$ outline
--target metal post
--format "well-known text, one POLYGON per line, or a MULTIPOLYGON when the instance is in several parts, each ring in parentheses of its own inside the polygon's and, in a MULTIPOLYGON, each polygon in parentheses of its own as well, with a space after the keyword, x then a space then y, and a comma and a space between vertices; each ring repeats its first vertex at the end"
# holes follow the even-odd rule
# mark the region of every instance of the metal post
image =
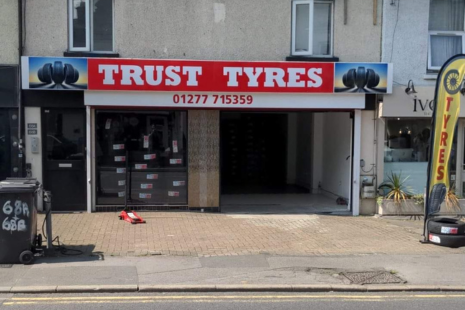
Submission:
POLYGON ((53 249, 53 246, 52 221, 51 213, 52 209, 52 195, 50 191, 44 191, 44 197, 46 216, 46 225, 47 245, 47 249, 49 250, 53 249))
MULTIPOLYGON (((423 240, 425 243, 427 239, 428 241, 428 237, 427 224, 424 225, 423 238, 424 236, 423 240)), ((424 210, 426 210, 427 204, 426 206, 427 191, 427 187, 425 187, 424 190, 424 195, 423 193, 424 201, 424 210)), ((427 223, 427 216, 425 212, 425 223, 427 223)))

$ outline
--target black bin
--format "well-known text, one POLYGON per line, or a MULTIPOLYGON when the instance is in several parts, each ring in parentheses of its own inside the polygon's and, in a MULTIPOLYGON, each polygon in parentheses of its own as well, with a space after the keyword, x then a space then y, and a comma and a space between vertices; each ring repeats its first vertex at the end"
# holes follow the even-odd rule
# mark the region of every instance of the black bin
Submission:
POLYGON ((39 188, 39 184, 36 179, 9 179, 0 182, 0 263, 6 264, 17 263, 27 264, 32 263, 36 249, 41 243, 40 238, 37 237, 37 192, 39 188))

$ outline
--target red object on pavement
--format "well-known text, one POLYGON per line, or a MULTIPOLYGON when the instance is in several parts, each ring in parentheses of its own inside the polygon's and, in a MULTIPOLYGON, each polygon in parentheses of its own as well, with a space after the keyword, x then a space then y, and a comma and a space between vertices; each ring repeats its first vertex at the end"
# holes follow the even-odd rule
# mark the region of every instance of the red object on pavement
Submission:
POLYGON ((124 210, 120 213, 119 218, 121 220, 123 220, 128 222, 132 224, 137 224, 146 223, 146 221, 141 218, 136 212, 128 210, 124 210))

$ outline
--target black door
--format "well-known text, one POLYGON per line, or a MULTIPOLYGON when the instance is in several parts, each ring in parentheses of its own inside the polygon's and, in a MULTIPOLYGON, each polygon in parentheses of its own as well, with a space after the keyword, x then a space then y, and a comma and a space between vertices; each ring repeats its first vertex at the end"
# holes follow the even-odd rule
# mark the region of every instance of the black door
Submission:
POLYGON ((85 148, 86 144, 85 115, 85 109, 43 109, 43 140, 44 164, 44 189, 52 192, 52 209, 55 211, 82 211, 86 210, 86 163, 85 148))
POLYGON ((10 129, 9 114, 7 109, 0 109, 0 180, 4 180, 8 177, 12 176, 10 172, 11 168, 11 154, 10 147, 11 143, 10 134, 10 129))

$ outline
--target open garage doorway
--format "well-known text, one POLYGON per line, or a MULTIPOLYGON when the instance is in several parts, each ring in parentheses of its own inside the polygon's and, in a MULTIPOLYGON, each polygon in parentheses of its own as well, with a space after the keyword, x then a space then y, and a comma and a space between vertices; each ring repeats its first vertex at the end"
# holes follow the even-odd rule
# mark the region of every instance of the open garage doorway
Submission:
POLYGON ((333 214, 350 214, 352 159, 352 117, 350 112, 221 112, 221 211, 228 213, 310 214, 314 213, 333 214))

